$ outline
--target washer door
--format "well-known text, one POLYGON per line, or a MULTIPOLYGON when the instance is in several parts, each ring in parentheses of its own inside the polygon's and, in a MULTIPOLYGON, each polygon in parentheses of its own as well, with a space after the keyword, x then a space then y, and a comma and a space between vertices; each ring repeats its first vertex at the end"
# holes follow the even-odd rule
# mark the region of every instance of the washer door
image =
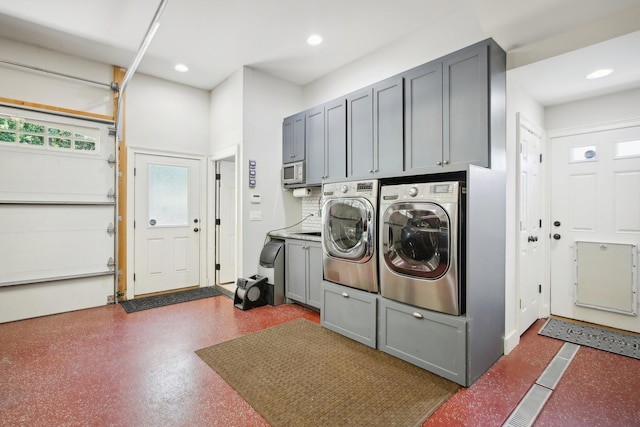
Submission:
POLYGON ((323 244, 326 254, 331 257, 360 262, 367 262, 373 254, 374 231, 375 227, 372 221, 374 217, 374 209, 369 200, 362 198, 329 199, 323 206, 323 244))
POLYGON ((450 266, 451 237, 450 233, 451 227, 449 215, 442 207, 433 203, 419 202, 417 203, 397 203, 388 207, 383 215, 382 240, 383 259, 386 265, 393 271, 399 274, 433 280, 440 278, 447 272, 450 266))

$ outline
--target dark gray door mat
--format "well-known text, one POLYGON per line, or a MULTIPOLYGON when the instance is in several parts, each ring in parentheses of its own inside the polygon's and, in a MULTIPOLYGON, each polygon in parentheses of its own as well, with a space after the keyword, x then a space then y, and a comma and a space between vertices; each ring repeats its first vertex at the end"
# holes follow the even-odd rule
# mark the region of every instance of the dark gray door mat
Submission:
POLYGON ((538 334, 545 336, 584 346, 590 347, 633 358, 640 359, 640 336, 621 332, 607 330, 554 318, 549 318, 538 334))
POLYGON ((121 302, 120 304, 127 313, 135 312, 169 305, 206 298, 219 295, 223 295, 212 286, 210 287, 204 287, 171 293, 135 299, 121 302))

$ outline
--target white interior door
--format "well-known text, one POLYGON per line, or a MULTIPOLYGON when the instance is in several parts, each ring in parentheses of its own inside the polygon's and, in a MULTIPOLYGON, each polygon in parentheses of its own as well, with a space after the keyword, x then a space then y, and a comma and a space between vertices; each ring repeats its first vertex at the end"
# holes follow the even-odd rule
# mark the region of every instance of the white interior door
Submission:
POLYGON ((199 243, 201 226, 199 209, 200 161, 195 159, 181 158, 156 155, 135 154, 135 256, 134 279, 135 295, 147 294, 199 285, 200 269, 199 243))
POLYGON ((218 197, 218 216, 220 223, 216 235, 218 238, 218 262, 220 266, 218 273, 218 284, 235 282, 236 278, 235 258, 236 244, 236 220, 235 197, 236 190, 235 177, 235 158, 221 160, 218 163, 218 169, 220 176, 217 193, 218 197))
MULTIPOLYGON (((640 241, 640 126, 634 125, 607 128, 551 138, 551 245, 550 249, 551 281, 551 313, 557 315, 603 325, 640 332, 640 318, 636 315, 616 313, 609 310, 582 306, 576 303, 576 291, 579 287, 578 275, 579 259, 576 254, 577 242, 597 243, 596 247, 602 252, 591 257, 596 260, 591 266, 602 275, 594 291, 604 294, 619 292, 633 284, 616 284, 620 272, 612 271, 611 263, 607 262, 608 247, 617 244, 639 245, 640 241)), ((628 296, 620 295, 621 299, 632 298, 631 292, 627 290, 628 296)), ((637 258, 626 262, 630 265, 638 263, 637 258)))
POLYGON ((518 214, 519 218, 518 261, 520 304, 519 333, 523 333, 539 318, 541 298, 541 288, 544 272, 541 253, 542 249, 541 233, 542 213, 541 184, 540 173, 542 138, 543 134, 540 128, 526 121, 519 114, 518 121, 519 155, 518 170, 518 189, 519 193, 518 214))

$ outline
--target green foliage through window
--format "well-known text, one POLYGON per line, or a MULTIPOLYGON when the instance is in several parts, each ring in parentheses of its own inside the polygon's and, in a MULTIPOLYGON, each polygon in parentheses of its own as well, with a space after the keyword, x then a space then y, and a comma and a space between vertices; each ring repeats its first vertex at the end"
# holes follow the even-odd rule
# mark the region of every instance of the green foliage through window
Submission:
POLYGON ((33 146, 50 147, 54 149, 70 149, 80 151, 96 151, 97 147, 99 132, 97 129, 80 127, 70 125, 66 128, 52 124, 51 126, 46 122, 31 120, 0 115, 0 143, 18 143, 33 146))

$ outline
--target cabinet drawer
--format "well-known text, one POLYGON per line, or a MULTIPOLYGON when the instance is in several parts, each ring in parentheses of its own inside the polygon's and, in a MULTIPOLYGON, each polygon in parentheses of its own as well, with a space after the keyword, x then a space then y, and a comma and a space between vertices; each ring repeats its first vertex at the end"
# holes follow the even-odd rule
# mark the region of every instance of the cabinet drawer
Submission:
POLYGON ((387 353, 448 379, 462 385, 467 386, 466 335, 467 318, 457 317, 420 309, 386 299, 381 297, 379 301, 380 311, 378 327, 378 348, 387 353))
POLYGON ((376 317, 377 295, 338 285, 323 281, 322 288, 321 325, 326 328, 373 348, 376 348, 376 317))

